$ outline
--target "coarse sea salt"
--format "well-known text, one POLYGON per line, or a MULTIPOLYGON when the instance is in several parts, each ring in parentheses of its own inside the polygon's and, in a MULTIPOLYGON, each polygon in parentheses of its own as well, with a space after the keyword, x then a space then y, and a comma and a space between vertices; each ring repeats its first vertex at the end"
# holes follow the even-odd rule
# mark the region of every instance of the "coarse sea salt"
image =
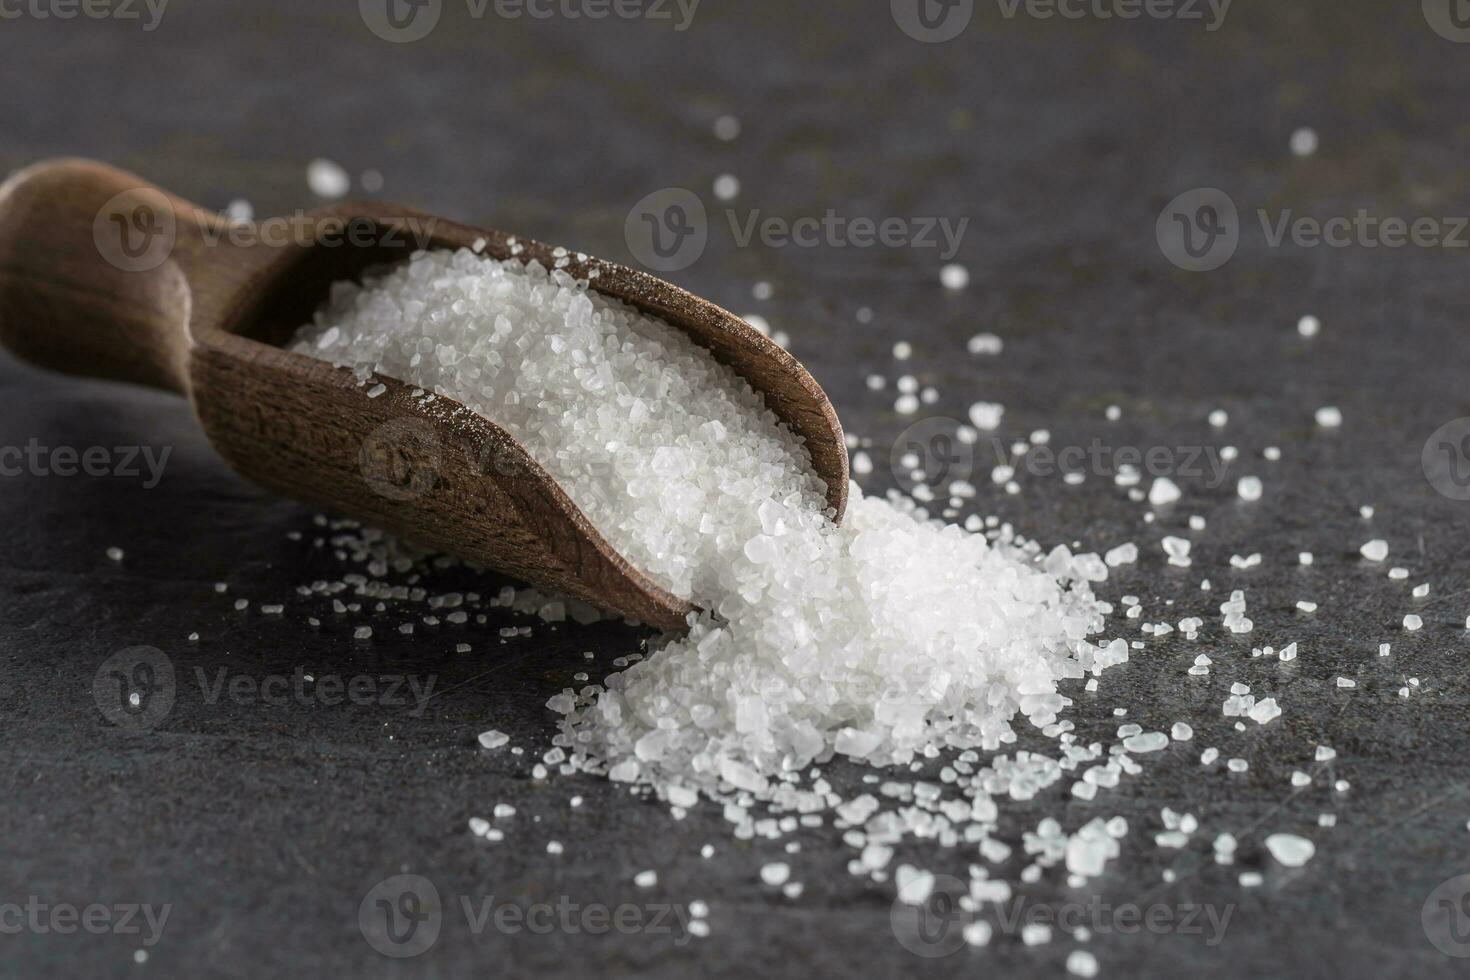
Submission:
MULTIPOLYGON (((513 433, 618 550, 658 582, 702 608, 685 635, 650 640, 648 654, 616 658, 618 674, 551 697, 561 730, 533 774, 593 772, 665 801, 678 819, 703 796, 720 803, 738 838, 774 839, 831 820, 857 856, 848 871, 894 885, 902 901, 925 901, 936 886, 934 873, 889 862, 905 835, 974 848, 988 862, 1006 861, 1012 849, 994 837, 1000 799, 1031 800, 1054 784, 1071 799, 1089 800, 1143 768, 1130 754, 1156 754, 1195 733, 1182 721, 1165 733, 1125 724, 1111 750, 1078 740, 1063 713, 1083 687, 1145 643, 1099 639, 1110 606, 1091 593, 1112 567, 1137 560, 1137 546, 1121 545, 1104 558, 1059 547, 1047 552, 994 518, 947 526, 904 496, 866 497, 854 485, 844 524, 835 527, 805 450, 744 382, 673 328, 590 291, 564 273, 464 252, 428 252, 361 285, 341 284, 293 348, 352 370, 367 394, 381 373, 417 387, 421 402, 455 399, 513 433), (933 760, 944 769, 917 782, 869 773, 870 792, 844 800, 818 769, 839 758, 918 772, 933 760), (1055 752, 1015 749, 1022 720, 1054 740, 1055 752)), ((1073 886, 1102 873, 1127 829, 1096 817, 1072 835, 1049 816, 1021 841, 1028 859, 1019 880, 1031 884, 1062 861, 1073 886)), ((1012 885, 972 866, 969 902, 1008 901, 1012 885)), ((788 863, 766 862, 759 878, 791 900, 803 892, 788 863)), ((1184 847, 1199 821, 1166 810, 1162 846, 1184 847)), ((1238 713, 1264 725, 1281 714, 1273 698, 1254 700, 1242 684, 1238 713)), ((512 607, 561 622, 560 601, 525 590, 512 607)), ((1243 591, 1221 606, 1225 629, 1251 632, 1243 591)), ((998 427, 1003 406, 978 402, 969 413, 977 429, 998 427)), ((1189 565, 1190 541, 1166 537, 1163 547, 1172 564, 1189 565)), ((1278 862, 1306 861, 1297 843, 1267 843, 1278 862)), ((948 487, 950 517, 976 489, 959 480, 948 487)), ((964 930, 967 943, 988 943, 991 927, 979 920, 964 930)), ((497 841, 505 832, 475 818, 471 831, 497 841)), ((1069 956, 1070 972, 1088 976, 1096 960, 1069 956)), ((1192 641, 1204 620, 1186 616, 1178 628, 1192 641)), ((1052 941, 1050 929, 1029 929, 1027 946, 1052 941)), ((1164 480, 1154 503, 1177 499, 1177 487, 1164 480)), ((917 402, 918 383, 907 377, 897 389, 917 402)), ((1144 626, 1150 637, 1173 632, 1160 621, 1144 626)), ((634 878, 645 889, 659 882, 649 870, 634 878)), ((1209 658, 1200 655, 1190 673, 1209 672, 1209 658)), ((1208 747, 1198 759, 1210 767, 1220 752, 1208 747)), ((1230 758, 1230 772, 1247 772, 1245 758, 1230 758)))
MULTIPOLYGON (((352 370, 362 382, 381 374, 459 402, 511 431, 621 553, 667 589, 702 606, 686 634, 657 640, 650 655, 600 684, 568 689, 560 739, 572 768, 652 786, 663 798, 693 790, 725 803, 732 823, 750 828, 752 799, 819 802, 825 793, 798 788, 803 769, 836 753, 876 765, 907 764, 940 748, 995 750, 1014 738, 1014 719, 1048 730, 1067 703, 1057 686, 1127 660, 1125 641, 1095 642, 1107 608, 1090 589, 1109 574, 1103 559, 1059 547, 1047 553, 1005 528, 988 537, 938 522, 898 493, 877 499, 853 487, 843 525, 834 525, 806 451, 743 380, 676 329, 594 292, 562 272, 462 252, 424 252, 363 284, 341 283, 292 348, 352 370)), ((984 428, 998 423, 1001 406, 976 406, 971 419, 984 428)), ((967 807, 989 809, 992 785, 976 781, 967 807)), ((1161 748, 1168 738, 1155 732, 1140 741, 1161 748)))

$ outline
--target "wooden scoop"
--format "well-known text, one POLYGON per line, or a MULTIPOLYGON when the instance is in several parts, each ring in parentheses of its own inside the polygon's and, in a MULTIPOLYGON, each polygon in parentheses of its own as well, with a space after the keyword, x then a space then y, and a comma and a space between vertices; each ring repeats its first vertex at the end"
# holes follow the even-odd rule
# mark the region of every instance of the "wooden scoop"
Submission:
POLYGON ((326 299, 330 284, 408 257, 418 248, 481 247, 491 257, 538 261, 549 268, 565 255, 567 273, 682 330, 748 381, 778 417, 805 440, 838 520, 845 507, 849 467, 841 428, 829 399, 798 361, 735 315, 645 273, 492 230, 476 229, 394 205, 338 204, 286 219, 239 226, 111 167, 85 160, 57 160, 26 168, 0 186, 0 341, 24 359, 58 371, 148 384, 187 395, 214 448, 240 473, 272 489, 666 630, 682 628, 692 605, 661 588, 617 553, 530 454, 506 430, 450 399, 415 396, 412 387, 383 376, 363 387, 350 371, 280 348, 326 299), (368 398, 377 382, 387 390, 368 398))

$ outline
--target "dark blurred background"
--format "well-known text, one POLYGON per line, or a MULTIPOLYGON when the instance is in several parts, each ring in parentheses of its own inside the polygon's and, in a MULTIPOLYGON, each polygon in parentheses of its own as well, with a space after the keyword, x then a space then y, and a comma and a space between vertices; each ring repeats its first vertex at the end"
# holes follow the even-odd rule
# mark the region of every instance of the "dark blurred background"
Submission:
MULTIPOLYGON (((1158 649, 1106 678, 1090 712, 1099 720, 1176 679, 1197 652, 1249 662, 1250 645, 1300 639, 1299 678, 1319 682, 1277 725, 1235 737, 1206 697, 1195 705, 1225 733, 1196 740, 1252 760, 1248 775, 1160 765, 1095 804, 1053 802, 1006 817, 1010 839, 1062 809, 1068 826, 1120 812, 1134 825, 1123 858, 1090 886, 1107 902, 1211 902, 1234 909, 1223 944, 1180 933, 1100 936, 1091 945, 1106 976, 1459 976, 1465 964, 1431 942, 1422 913, 1435 886, 1470 870, 1464 681, 1467 506, 1420 464, 1430 433, 1470 414, 1465 380, 1470 40, 1446 2, 1178 2, 1171 16, 1107 17, 1127 4, 1067 4, 1075 18, 1001 1, 928 6, 928 29, 910 1, 644 4, 642 17, 586 17, 594 3, 558 0, 547 19, 475 13, 466 0, 395 8, 419 39, 397 44, 380 0, 172 0, 162 9, 0 0, 0 171, 59 155, 88 155, 127 169, 214 210, 245 199, 259 218, 317 206, 307 164, 334 160, 362 199, 381 199, 637 264, 636 209, 652 193, 684 187, 707 209, 706 247, 667 278, 783 334, 876 461, 865 488, 894 486, 888 452, 915 421, 962 420, 975 400, 1004 403, 1003 440, 1049 428, 1053 445, 1238 446, 1227 481, 1180 477, 1187 500, 1153 526, 1104 472, 1075 487, 1036 477, 1011 496, 984 478, 994 459, 976 458, 980 513, 997 513, 1040 541, 1102 548, 1137 539, 1146 559, 1108 589, 1144 596, 1153 618, 1210 617, 1231 588, 1248 588, 1256 634, 1158 649), (736 240, 730 220, 826 216, 966 225, 957 248, 736 240), (1269 865, 1249 846, 1231 869, 1210 860, 1214 832, 1293 827, 1319 843, 1307 868, 1242 891, 1237 872, 1269 865), (1280 220, 1350 218, 1362 211, 1378 220, 1431 218, 1440 240, 1395 247, 1357 230, 1341 245, 1270 239, 1280 220), (1236 216, 1206 241, 1208 271, 1193 271, 1166 230, 1224 195, 1236 216), (1163 568, 1157 541, 1194 512, 1209 517, 1189 573, 1163 568), (1180 854, 1152 846, 1161 806, 1198 813, 1205 831, 1180 854), (1386 537, 1413 578, 1395 583, 1355 559, 1368 537, 1386 537), (894 412, 894 378, 908 372, 939 395, 910 417, 894 412), (1303 793, 1287 780, 1321 742, 1340 754, 1303 793), (1421 634, 1401 633, 1409 585, 1433 581, 1421 634), (966 355, 965 340, 984 330, 1004 338, 999 358, 966 355), (1239 504, 1234 481, 1252 473, 1267 483, 1259 506, 1239 504), (1340 406, 1342 429, 1318 429, 1314 409, 1340 406), (940 285, 947 261, 968 270, 965 289, 940 285), (1232 571, 1228 556, 1263 552, 1260 569, 1232 571), (1336 689, 1334 676, 1356 676, 1371 696, 1336 689), (715 195, 722 174, 739 179, 733 200, 715 195), (1315 339, 1297 333, 1304 313, 1321 318, 1315 339), (1425 680, 1412 700, 1395 694, 1411 675, 1425 680), (1315 618, 1295 612, 1298 597, 1323 604, 1315 618)), ((508 612, 473 630, 479 659, 455 657, 452 642, 393 636, 390 618, 370 648, 352 647, 339 623, 304 632, 305 608, 279 619, 234 613, 231 599, 290 602, 295 586, 335 574, 287 534, 314 535, 310 511, 243 483, 211 452, 182 401, 156 392, 46 375, 0 357, 0 444, 169 447, 163 480, 7 476, 0 490, 0 706, 7 762, 0 777, 0 902, 169 902, 172 918, 142 963, 138 935, 0 933, 0 975, 72 976, 896 974, 1059 976, 1072 942, 1025 949, 1013 936, 941 957, 918 957, 894 938, 888 892, 850 875, 829 830, 803 839, 801 901, 773 900, 754 872, 779 846, 729 840, 718 812, 679 821, 596 780, 530 781, 525 760, 474 753, 473 734, 492 726, 543 752, 552 730, 543 704, 595 650, 603 668, 642 636, 622 626, 561 627, 497 648, 496 630, 529 622, 508 612), (514 935, 449 926, 431 951, 403 962, 379 957, 358 930, 358 903, 377 881, 402 871, 430 876, 444 895, 531 901, 709 901, 713 936, 681 946, 655 935, 514 935), (178 670, 427 672, 446 690, 428 712, 180 700, 153 732, 120 732, 97 711, 91 680, 109 653, 141 643, 166 650, 178 670), (494 850, 468 839, 463 822, 502 799, 539 818, 494 850), (633 889, 632 874, 657 867, 658 892, 633 889)), ((1085 900, 1054 875, 1025 892, 1036 903, 1085 900)), ((1127 719, 1166 728, 1180 713, 1163 697, 1127 719)), ((449 573, 439 588, 477 587, 449 573)))

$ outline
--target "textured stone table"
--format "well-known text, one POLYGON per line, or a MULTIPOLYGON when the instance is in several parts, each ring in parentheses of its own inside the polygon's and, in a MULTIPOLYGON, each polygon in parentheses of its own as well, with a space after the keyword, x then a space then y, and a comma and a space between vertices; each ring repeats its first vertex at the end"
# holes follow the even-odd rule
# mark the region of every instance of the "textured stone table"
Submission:
MULTIPOLYGON (((34 5, 0 27, 0 169, 59 154, 88 154, 127 167, 213 208, 243 196, 264 216, 312 206, 303 168, 318 155, 383 175, 381 197, 626 260, 628 208, 661 187, 693 188, 711 215, 704 255, 669 278, 784 332, 877 460, 869 488, 892 486, 888 448, 919 418, 961 419, 977 399, 1005 404, 1004 440, 1049 428, 1052 447, 1168 448, 1174 462, 1205 447, 1240 447, 1229 470, 1180 477, 1186 496, 1150 528, 1096 458, 1081 487, 1029 473, 1015 496, 991 484, 987 442, 969 459, 981 488, 977 505, 1040 541, 1103 548, 1136 539, 1144 555, 1104 591, 1141 596, 1151 619, 1207 618, 1202 639, 1158 641, 1079 700, 1081 734, 1111 738, 1114 706, 1147 728, 1189 717, 1200 735, 1097 800, 1010 805, 1000 830, 1012 843, 1049 813, 1073 828, 1096 814, 1130 819, 1123 855, 1086 889, 1068 889, 1056 872, 1019 893, 1035 905, 1228 909, 1223 943, 1206 926, 1096 936, 1091 944, 1106 977, 1464 976, 1465 963, 1432 945, 1420 915, 1436 886, 1470 870, 1467 509, 1426 480, 1420 453, 1437 427, 1468 415, 1464 232, 1470 48, 1437 34, 1416 4, 1239 1, 1216 31, 1205 21, 1038 18, 984 3, 953 41, 926 44, 905 34, 884 2, 701 5, 684 31, 672 20, 474 18, 455 0, 427 38, 396 45, 373 36, 350 1, 172 3, 150 32, 142 21, 36 18, 34 5), (756 210, 761 218, 969 219, 956 258, 972 272, 966 291, 939 288, 940 248, 737 241, 756 210), (1210 273, 1178 269, 1160 252, 1155 222, 1176 194, 1217 187, 1238 210, 1234 257, 1210 273), (1374 248, 1358 230, 1347 247, 1271 238, 1281 218, 1355 216, 1430 218, 1450 242, 1374 248), (1231 679, 1281 693, 1285 716, 1237 735, 1218 711, 1231 679), (1294 829, 1318 842, 1313 862, 1291 873, 1263 857, 1261 833, 1294 829), (1179 852, 1155 847, 1162 806, 1198 814, 1203 830, 1179 852), (940 394, 915 417, 894 413, 891 380, 906 369, 940 394), (1165 568, 1158 539, 1205 515, 1189 570, 1165 568), (1216 610, 1232 588, 1246 588, 1255 632, 1225 635, 1216 610), (1393 582, 1355 550, 1381 536, 1412 577, 1393 582), (1192 762, 1205 744, 1251 761, 1242 775, 1192 762), (1225 829, 1243 840, 1236 867, 1215 866, 1208 842, 1225 829), (985 329, 1005 338, 999 358, 966 355, 964 340, 985 329), (1250 647, 1298 640, 1295 665, 1249 657, 1250 647), (1315 156, 1293 158, 1288 139, 1302 125, 1321 134, 1315 156), (725 204, 709 188, 722 172, 739 176, 740 196, 725 204), (1198 685, 1183 672, 1199 651, 1220 665, 1198 685), (1236 478, 1262 477, 1263 500, 1239 502, 1236 478), (1307 311, 1322 318, 1321 336, 1304 341, 1294 324, 1307 311), (733 143, 712 135, 724 113, 744 124, 733 143), (1341 407, 1340 430, 1313 424, 1321 405, 1341 407), (1331 764, 1309 765, 1317 743, 1337 749, 1331 764), (1293 792, 1293 769, 1312 768, 1313 786, 1293 792), (1256 552, 1260 567, 1232 570, 1227 559, 1256 552), (901 338, 915 349, 902 368, 889 353, 901 338), (1255 868, 1264 884, 1242 891, 1236 875, 1255 868), (1412 635, 1398 625, 1413 610, 1427 625, 1412 635)), ((515 615, 400 637, 385 614, 370 645, 353 645, 347 616, 309 631, 295 587, 343 570, 311 547, 313 512, 242 483, 211 453, 181 401, 150 391, 52 376, 0 360, 0 446, 167 448, 162 477, 42 475, 33 465, 0 481, 0 716, 5 732, 0 831, 0 973, 7 976, 1061 975, 1070 941, 1032 948, 999 934, 988 949, 917 957, 890 928, 891 889, 851 877, 830 831, 799 834, 800 900, 775 899, 755 873, 781 846, 730 840, 719 814, 700 809, 682 820, 593 778, 531 780, 529 753, 550 745, 546 701, 596 652, 599 669, 636 648, 640 633, 618 625, 543 627, 501 646, 497 630, 531 622, 515 615), (401 872, 431 879, 445 908, 436 943, 414 959, 382 958, 359 931, 359 907, 376 883, 401 872), (172 710, 146 732, 109 724, 92 693, 101 664, 138 644, 165 651, 178 680, 172 710), (643 932, 599 935, 472 927, 460 905, 637 905, 643 932), (142 903, 170 914, 144 966, 133 961, 148 934, 12 927, 32 896, 49 906, 142 903), (249 694, 250 686, 302 673, 435 683, 421 711, 407 689, 342 704, 249 694), (712 936, 688 943, 654 926, 651 905, 708 901, 712 936), (521 810, 505 843, 476 842, 464 824, 502 800, 521 810), (473 736, 492 725, 511 733, 528 757, 478 752, 473 736), (219 672, 245 679, 246 696, 209 696, 219 672), (660 872, 654 889, 631 884, 644 868, 660 872)), ((964 871, 964 856, 905 847, 899 858, 964 871)), ((501 583, 449 571, 433 587, 491 592, 501 583)))

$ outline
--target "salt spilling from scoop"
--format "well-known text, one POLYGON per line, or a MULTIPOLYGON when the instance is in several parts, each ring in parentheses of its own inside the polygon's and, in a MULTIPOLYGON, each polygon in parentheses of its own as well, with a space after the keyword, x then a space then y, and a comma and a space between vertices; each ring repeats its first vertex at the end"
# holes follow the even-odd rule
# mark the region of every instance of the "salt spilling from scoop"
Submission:
POLYGON ((576 767, 654 786, 664 798, 681 786, 716 797, 788 795, 805 766, 841 754, 878 764, 905 762, 936 746, 993 750, 1013 740, 1015 715, 1048 727, 1067 703, 1057 683, 1127 660, 1126 643, 1093 644, 1108 609, 1090 590, 1108 574, 1102 559, 1059 548, 1047 555, 1007 530, 991 539, 934 521, 905 498, 866 498, 854 487, 845 525, 833 525, 805 450, 744 381, 671 326, 591 290, 562 271, 459 252, 427 252, 365 284, 341 283, 292 348, 354 370, 365 386, 377 372, 459 401, 510 431, 555 478, 614 547, 667 588, 705 608, 684 637, 665 638, 651 657, 606 680, 552 699, 565 717, 557 741, 576 767))

